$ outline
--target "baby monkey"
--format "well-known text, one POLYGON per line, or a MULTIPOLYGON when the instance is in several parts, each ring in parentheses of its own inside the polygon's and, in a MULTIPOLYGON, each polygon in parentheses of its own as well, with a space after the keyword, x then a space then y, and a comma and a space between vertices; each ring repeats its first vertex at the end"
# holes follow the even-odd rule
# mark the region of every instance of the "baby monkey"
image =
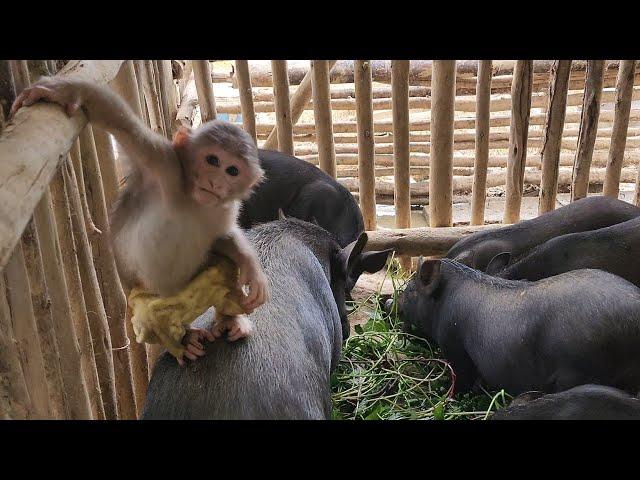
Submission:
MULTIPOLYGON (((254 250, 238 226, 236 220, 242 200, 250 196, 253 188, 263 177, 256 145, 248 134, 233 124, 220 121, 207 122, 195 130, 182 128, 176 133, 173 143, 146 127, 119 95, 106 87, 84 81, 52 77, 45 77, 23 91, 13 103, 12 112, 41 100, 61 104, 71 117, 80 107, 92 123, 113 135, 128 157, 130 171, 110 216, 110 236, 120 277, 127 288, 139 287, 162 296, 175 294, 206 266, 211 252, 223 254, 235 262, 239 269, 238 289, 243 290, 247 285, 249 294, 242 294, 243 306, 249 313, 267 300, 267 282, 254 250)), ((246 316, 218 317, 211 331, 189 328, 183 340, 186 348, 185 356, 192 361, 204 355, 203 339, 212 341, 228 331, 228 340, 234 341, 248 335, 253 327, 246 316)), ((185 360, 177 359, 181 366, 185 360)))

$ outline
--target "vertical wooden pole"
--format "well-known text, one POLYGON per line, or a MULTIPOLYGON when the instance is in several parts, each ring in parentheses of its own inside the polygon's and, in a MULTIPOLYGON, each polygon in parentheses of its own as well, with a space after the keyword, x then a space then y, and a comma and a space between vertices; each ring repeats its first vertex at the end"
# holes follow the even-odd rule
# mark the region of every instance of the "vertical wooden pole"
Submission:
POLYGON ((616 100, 615 105, 614 120, 612 128, 611 141, 605 175, 603 190, 603 195, 611 197, 617 198, 619 193, 619 186, 626 142, 632 97, 636 60, 621 60, 620 62, 616 87, 616 100))
POLYGON ((70 210, 83 294, 87 311, 87 318, 90 329, 105 414, 107 420, 118 419, 115 377, 111 338, 106 314, 98 282, 85 222, 84 221, 78 182, 72 162, 68 161, 61 166, 64 175, 64 179, 70 210))
POLYGON ((552 66, 550 76, 549 95, 547 113, 543 136, 543 142, 541 156, 542 168, 538 211, 538 215, 554 210, 556 202, 561 145, 566 111, 567 97, 572 60, 556 60, 552 66))
POLYGON ((478 63, 477 86, 476 91, 476 121, 475 144, 474 178, 472 189, 471 212, 471 225, 483 225, 484 221, 486 197, 486 183, 489 154, 490 110, 490 103, 492 72, 492 60, 480 60, 478 63))
POLYGON ((212 81, 210 65, 208 60, 194 60, 192 61, 195 82, 200 108, 202 123, 216 119, 216 108, 215 99, 212 81))
MULTIPOLYGON (((395 224, 396 228, 410 228, 411 224, 410 195, 409 140, 409 111, 408 88, 409 60, 395 60, 391 62, 392 73, 392 103, 393 125, 394 170, 394 190, 395 224)), ((399 258, 401 267, 407 272, 411 272, 411 259, 408 255, 399 258)))
POLYGON ((117 197, 119 181, 119 175, 116 163, 116 158, 110 134, 99 128, 93 128, 94 139, 103 177, 107 210, 110 211, 117 197))
POLYGON ((31 294, 25 260, 21 244, 18 243, 5 268, 7 291, 11 314, 12 326, 20 359, 25 382, 32 405, 32 418, 45 419, 52 418, 49 402, 49 397, 42 353, 40 348, 39 339, 31 298, 31 294))
POLYGON ((432 94, 431 119, 431 141, 429 187, 429 214, 431 227, 452 226, 453 167, 453 146, 456 64, 455 60, 434 60, 433 65, 431 90, 432 94))
POLYGON ((1 133, 10 115, 10 108, 15 96, 13 81, 13 77, 11 72, 10 63, 8 60, 0 60, 0 133, 1 133))
POLYGON ((142 118, 142 105, 138 90, 135 70, 132 60, 127 60, 122 65, 118 73, 111 83, 115 91, 119 93, 133 110, 135 114, 142 118))
POLYGON ((524 172, 526 161, 529 120, 530 114, 533 73, 533 60, 518 60, 514 68, 511 92, 511 100, 512 100, 510 130, 509 149, 507 165, 506 186, 506 202, 503 223, 508 224, 519 222, 524 178, 524 172))
MULTIPOLYGON (((312 71, 309 70, 299 85, 295 93, 290 97, 290 116, 292 125, 295 125, 301 116, 312 95, 312 71)), ((277 148, 278 133, 277 122, 276 124, 270 133, 262 148, 267 149, 272 149, 277 148)), ((329 69, 333 68, 337 60, 331 60, 329 63, 329 69)), ((274 79, 274 89, 275 87, 275 77, 274 79)), ((272 71, 273 69, 273 61, 272 63, 272 71)), ((287 76, 287 83, 288 81, 288 74, 287 76)))
POLYGON ((372 79, 370 64, 369 60, 356 60, 354 64, 354 74, 356 106, 358 149, 359 200, 364 220, 365 230, 370 231, 376 230, 377 226, 375 190, 375 146, 373 132, 372 79))
MULTIPOLYGON (((124 419, 136 419, 136 407, 131 366, 129 342, 126 334, 125 319, 127 304, 117 271, 114 258, 106 234, 91 236, 91 241, 95 267, 108 319, 113 351, 119 418, 124 419)), ((85 187, 92 217, 97 227, 103 232, 108 232, 108 223, 102 179, 91 128, 89 125, 79 134, 85 187)))
POLYGON ((175 90, 173 80, 171 64, 171 60, 158 60, 156 62, 158 73, 160 99, 164 118, 166 137, 171 139, 173 134, 172 129, 173 121, 176 117, 177 111, 177 103, 175 90))
POLYGON ((336 179, 336 164, 334 142, 330 92, 329 73, 329 63, 325 60, 311 60, 314 119, 316 130, 316 138, 318 150, 319 168, 331 176, 336 179))
POLYGON ((87 309, 85 303, 76 252, 76 245, 74 241, 70 209, 66 194, 62 169, 58 169, 50 185, 52 202, 59 239, 62 258, 62 265, 68 287, 70 310, 79 345, 82 368, 94 419, 105 419, 105 415, 93 346, 88 320, 87 309))
MULTIPOLYGON (((9 277, 23 277, 23 280, 9 279, 10 284, 22 284, 21 293, 30 293, 26 298, 14 298, 13 303, 18 314, 22 319, 17 326, 16 336, 30 337, 36 344, 38 351, 25 354, 32 357, 29 368, 24 367, 25 375, 31 367, 37 369, 30 377, 35 382, 43 382, 42 390, 48 395, 44 401, 37 396, 33 398, 35 411, 45 412, 45 418, 62 419, 67 417, 63 393, 64 388, 61 374, 58 350, 56 345, 50 306, 50 300, 47 296, 37 236, 32 218, 25 228, 20 243, 15 249, 16 270, 12 275, 8 266, 5 271, 9 277), (42 364, 42 373, 45 377, 38 380, 38 364, 42 364), (33 318, 35 334, 28 321, 29 317, 33 318), (42 409, 42 403, 46 403, 46 411, 42 409), (20 316, 19 308, 25 313, 20 316), (29 284, 28 292, 24 287, 29 284)), ((1 84, 2 91, 0 99, 3 103, 2 107, 7 111, 15 98, 15 87, 10 61, 3 61, 1 84)), ((21 90, 28 85, 30 78, 26 63, 13 64, 15 68, 22 68, 23 83, 17 87, 21 90)), ((25 348, 20 348, 24 364, 25 348)), ((15 287, 12 296, 17 293, 15 287)), ((27 386, 33 391, 33 386, 27 386)))
POLYGON ((33 218, 27 225, 22 237, 22 244, 29 280, 32 303, 44 365, 51 412, 51 417, 55 419, 63 419, 68 418, 64 397, 64 386, 61 373, 60 358, 56 341, 51 308, 51 301, 46 288, 38 235, 33 218))
POLYGON ((149 60, 144 61, 140 61, 141 63, 139 70, 143 75, 142 81, 144 88, 144 96, 149 116, 149 123, 152 130, 157 133, 164 135, 163 121, 159 97, 154 78, 154 74, 153 61, 149 60))
MULTIPOLYGON (((150 126, 150 122, 149 113, 147 106, 147 100, 145 96, 145 84, 146 74, 145 70, 144 61, 137 60, 133 62, 134 68, 138 89, 138 93, 140 100, 141 108, 144 121, 147 126, 150 126)), ((94 127, 94 137, 96 133, 96 129, 94 127)))
MULTIPOLYGON (((34 211, 34 220, 39 239, 45 283, 51 299, 53 327, 60 360, 60 368, 64 389, 65 406, 67 416, 72 419, 92 419, 92 411, 86 384, 84 379, 78 341, 72 317, 68 289, 62 267, 63 260, 61 254, 58 234, 53 215, 49 190, 47 189, 34 211)), ((20 61, 15 65, 14 78, 20 78, 21 85, 16 84, 16 94, 30 83, 30 76, 27 62, 20 61)), ((34 65, 34 76, 37 77, 47 73, 44 61, 34 65)))
POLYGON ((236 60, 235 63, 242 117, 244 130, 251 135, 257 146, 257 138, 255 114, 249 67, 247 60, 236 60))
POLYGON ((587 64, 585 85, 578 138, 572 174, 571 197, 572 202, 587 196, 590 167, 597 133, 604 74, 604 60, 589 60, 587 64))
POLYGON ((287 60, 272 60, 273 87, 275 107, 278 148, 279 151, 292 155, 294 154, 293 133, 289 93, 289 84, 287 66, 287 60))
POLYGON ((4 276, 0 274, 0 419, 4 420, 15 419, 26 419, 30 417, 31 411, 31 402, 20 362, 19 355, 12 326, 11 314, 7 299, 4 276))
POLYGON ((31 82, 29 72, 28 62, 25 60, 10 60, 10 66, 13 77, 13 79, 15 90, 15 94, 19 95, 25 87, 26 88, 31 82))
POLYGON ((68 289, 62 266, 62 258, 51 203, 50 195, 47 189, 34 212, 34 219, 39 236, 45 280, 51 298, 54 329, 60 357, 60 363, 68 414, 71 419, 88 419, 92 418, 91 406, 82 368, 80 349, 71 311, 68 289))

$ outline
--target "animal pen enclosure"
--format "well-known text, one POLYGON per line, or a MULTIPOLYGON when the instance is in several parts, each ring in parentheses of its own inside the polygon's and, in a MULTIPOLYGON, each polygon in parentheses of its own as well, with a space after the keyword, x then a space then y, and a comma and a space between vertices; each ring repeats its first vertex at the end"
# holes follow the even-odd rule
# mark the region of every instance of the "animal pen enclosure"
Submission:
POLYGON ((524 216, 552 211, 559 202, 579 199, 594 191, 640 204, 640 72, 636 73, 636 61, 489 61, 254 61, 216 62, 202 61, 0 61, 0 97, 3 115, 0 142, 0 363, 0 418, 133 419, 139 415, 156 351, 135 342, 124 293, 107 240, 108 212, 121 182, 117 151, 108 135, 88 125, 84 114, 69 117, 58 107, 41 103, 20 111, 9 121, 8 110, 16 94, 40 76, 51 73, 110 84, 152 129, 170 138, 179 125, 195 125, 217 117, 242 123, 260 147, 288 152, 316 165, 347 187, 360 202, 371 250, 393 247, 406 268, 411 255, 443 255, 459 238, 495 223, 514 223, 524 216), (388 205, 393 207, 394 228, 382 228, 379 212, 388 205))

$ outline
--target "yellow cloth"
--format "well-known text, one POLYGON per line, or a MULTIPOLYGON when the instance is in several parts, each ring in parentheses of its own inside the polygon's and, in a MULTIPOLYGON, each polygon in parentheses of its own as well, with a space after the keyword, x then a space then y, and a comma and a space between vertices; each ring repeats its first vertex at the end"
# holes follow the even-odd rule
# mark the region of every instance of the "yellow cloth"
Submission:
POLYGON ((213 305, 217 312, 224 315, 239 315, 247 312, 240 305, 240 291, 236 288, 238 273, 236 265, 228 258, 216 256, 212 266, 195 277, 181 292, 168 297, 161 297, 136 288, 132 289, 128 299, 132 312, 132 321, 137 343, 162 343, 175 358, 181 358, 185 350, 182 340, 186 332, 186 327, 213 305))

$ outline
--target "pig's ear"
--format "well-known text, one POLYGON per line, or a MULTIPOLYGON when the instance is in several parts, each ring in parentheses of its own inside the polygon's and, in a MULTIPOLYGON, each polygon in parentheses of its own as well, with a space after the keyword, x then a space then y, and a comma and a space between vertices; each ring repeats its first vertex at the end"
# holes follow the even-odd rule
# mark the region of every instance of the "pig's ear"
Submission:
POLYGON ((365 232, 361 232, 357 240, 356 240, 340 250, 339 254, 339 258, 345 268, 346 272, 350 272, 353 266, 355 261, 359 256, 362 251, 368 240, 368 236, 365 232))
POLYGON ((439 284, 440 278, 441 260, 425 260, 419 270, 419 276, 421 280, 425 285, 427 289, 427 295, 433 292, 439 284))
POLYGON ((458 262, 473 268, 475 267, 475 255, 473 251, 469 250, 467 251, 466 251, 454 258, 454 260, 458 262))
POLYGON ((505 269, 508 265, 511 258, 510 252, 503 252, 494 256, 490 261, 484 272, 490 275, 495 275, 505 269))
POLYGON ((357 260, 357 265, 354 265, 352 270, 357 271, 359 276, 362 272, 375 273, 382 269, 385 265, 391 253, 393 253, 393 249, 385 249, 387 250, 363 252, 357 260))

